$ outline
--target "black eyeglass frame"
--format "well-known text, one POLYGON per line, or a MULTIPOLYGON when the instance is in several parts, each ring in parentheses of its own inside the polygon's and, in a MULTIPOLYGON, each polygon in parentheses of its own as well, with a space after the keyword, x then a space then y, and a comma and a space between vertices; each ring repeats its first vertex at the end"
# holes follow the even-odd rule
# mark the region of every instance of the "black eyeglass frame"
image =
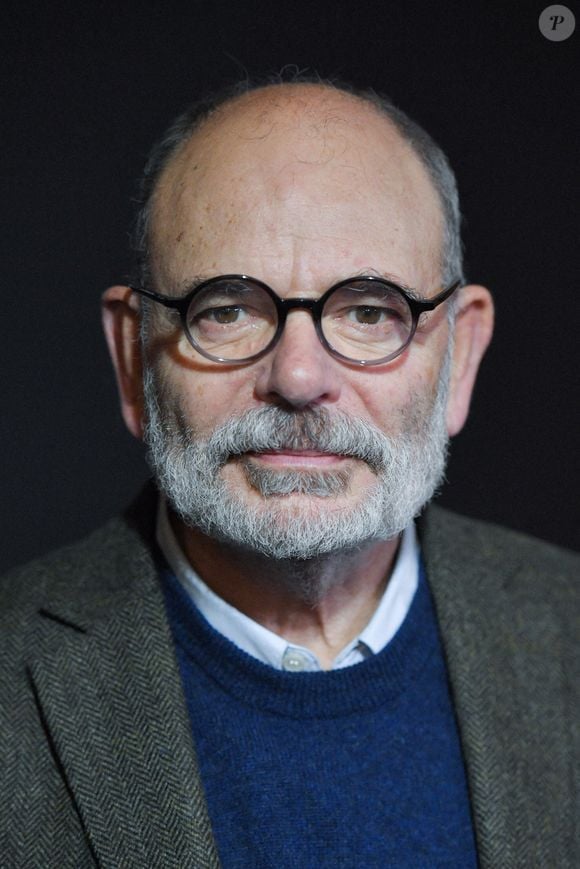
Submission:
POLYGON ((309 311, 312 317, 317 335, 321 343, 330 354, 341 361, 365 367, 388 363, 401 355, 413 340, 421 314, 431 311, 450 298, 462 282, 457 280, 433 298, 422 300, 416 299, 405 290, 391 281, 378 277, 365 275, 347 278, 334 284, 318 299, 295 297, 282 299, 263 281, 244 274, 227 274, 212 277, 195 286, 189 293, 182 297, 169 297, 143 287, 129 286, 132 291, 179 313, 183 330, 190 344, 196 351, 209 360, 232 365, 239 365, 255 361, 263 357, 276 346, 284 329, 288 312, 295 309, 304 309, 309 311), (197 345, 190 333, 187 323, 187 312, 194 297, 209 286, 224 280, 239 280, 253 283, 265 291, 273 301, 277 311, 278 322, 275 333, 265 348, 251 356, 240 359, 229 359, 212 355, 197 345), (331 346, 324 334, 321 321, 323 309, 329 297, 337 290, 352 283, 361 281, 367 281, 384 286, 400 294, 406 302, 411 312, 412 322, 409 335, 402 347, 383 358, 370 360, 357 360, 344 355, 331 346))

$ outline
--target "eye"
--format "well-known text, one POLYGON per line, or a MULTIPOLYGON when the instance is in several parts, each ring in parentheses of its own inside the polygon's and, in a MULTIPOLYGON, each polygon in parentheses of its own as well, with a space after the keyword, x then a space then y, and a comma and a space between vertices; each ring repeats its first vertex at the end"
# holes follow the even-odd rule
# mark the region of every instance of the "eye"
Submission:
POLYGON ((364 325, 368 326, 381 325, 386 326, 398 323, 405 319, 402 312, 394 308, 381 305, 358 305, 346 309, 345 314, 346 321, 355 325, 364 325))
POLYGON ((200 312, 197 316, 198 319, 208 319, 220 324, 225 325, 235 323, 240 319, 240 315, 244 313, 243 309, 238 306, 223 306, 225 307, 213 308, 209 308, 200 312))
POLYGON ((354 317, 358 323, 372 325, 379 323, 383 317, 390 313, 387 309, 371 306, 357 306, 351 309, 348 313, 350 319, 354 317))

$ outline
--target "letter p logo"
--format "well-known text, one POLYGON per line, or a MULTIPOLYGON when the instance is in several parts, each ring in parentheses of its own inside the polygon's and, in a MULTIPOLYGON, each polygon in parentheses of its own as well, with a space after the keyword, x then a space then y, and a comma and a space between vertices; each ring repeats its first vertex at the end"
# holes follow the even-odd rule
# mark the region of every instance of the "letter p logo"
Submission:
POLYGON ((551 41, 563 41, 570 37, 574 31, 575 27, 575 17, 572 11, 564 5, 556 4, 548 7, 544 9, 539 17, 538 22, 539 30, 545 38, 551 41))

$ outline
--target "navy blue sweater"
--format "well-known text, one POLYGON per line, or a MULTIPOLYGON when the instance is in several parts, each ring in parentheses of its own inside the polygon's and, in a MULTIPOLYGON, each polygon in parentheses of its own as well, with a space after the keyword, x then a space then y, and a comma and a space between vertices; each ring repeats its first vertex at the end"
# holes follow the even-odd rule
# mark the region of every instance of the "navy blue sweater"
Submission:
POLYGON ((302 869, 372 867, 451 867, 469 869, 477 864, 464 767, 432 602, 424 574, 405 622, 383 651, 357 665, 331 672, 291 673, 278 671, 250 657, 213 629, 199 613, 176 578, 168 570, 164 575, 164 588, 212 826, 223 867, 302 869))

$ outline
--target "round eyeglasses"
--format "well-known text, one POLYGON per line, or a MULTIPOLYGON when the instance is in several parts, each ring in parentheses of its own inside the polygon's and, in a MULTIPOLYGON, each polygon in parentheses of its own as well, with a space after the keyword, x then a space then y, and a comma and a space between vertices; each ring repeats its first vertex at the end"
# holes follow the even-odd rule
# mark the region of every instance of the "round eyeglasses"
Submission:
POLYGON ((341 360, 363 366, 377 365, 391 361, 402 353, 412 340, 421 314, 433 310, 451 296, 460 285, 458 280, 431 299, 418 299, 408 291, 387 280, 372 276, 352 277, 334 284, 319 298, 280 298, 268 285, 257 279, 244 275, 231 274, 214 277, 199 283, 187 295, 177 298, 165 296, 143 287, 130 287, 133 291, 179 313, 186 337, 195 350, 208 359, 223 363, 247 363, 257 360, 273 349, 282 334, 288 313, 295 309, 309 310, 319 339, 330 354, 341 360))

